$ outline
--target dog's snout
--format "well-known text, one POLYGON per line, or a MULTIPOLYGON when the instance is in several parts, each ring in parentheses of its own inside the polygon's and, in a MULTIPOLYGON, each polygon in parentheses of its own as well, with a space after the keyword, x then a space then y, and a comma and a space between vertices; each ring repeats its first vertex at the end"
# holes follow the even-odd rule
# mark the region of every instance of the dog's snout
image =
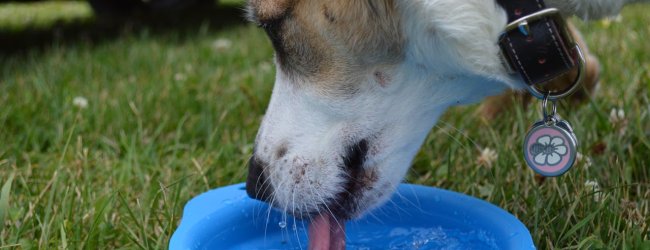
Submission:
POLYGON ((264 170, 267 165, 254 156, 249 160, 248 165, 249 171, 246 184, 246 190, 248 195, 252 198, 262 201, 268 202, 272 196, 273 190, 272 186, 268 179, 264 170))

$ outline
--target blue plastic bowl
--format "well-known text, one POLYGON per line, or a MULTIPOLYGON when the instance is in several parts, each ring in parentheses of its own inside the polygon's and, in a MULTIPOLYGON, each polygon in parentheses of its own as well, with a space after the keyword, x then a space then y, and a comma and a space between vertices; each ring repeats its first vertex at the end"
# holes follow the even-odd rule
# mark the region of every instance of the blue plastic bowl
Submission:
MULTIPOLYGON (((484 201, 462 194, 425 186, 401 184, 397 192, 390 201, 370 214, 358 220, 346 222, 347 249, 535 249, 530 233, 527 229, 517 218, 496 206, 484 201)), ((307 249, 307 222, 298 220, 273 209, 269 209, 267 204, 251 199, 246 195, 244 183, 216 189, 200 195, 189 201, 185 207, 180 225, 172 236, 169 247, 173 250, 196 249, 307 249)))

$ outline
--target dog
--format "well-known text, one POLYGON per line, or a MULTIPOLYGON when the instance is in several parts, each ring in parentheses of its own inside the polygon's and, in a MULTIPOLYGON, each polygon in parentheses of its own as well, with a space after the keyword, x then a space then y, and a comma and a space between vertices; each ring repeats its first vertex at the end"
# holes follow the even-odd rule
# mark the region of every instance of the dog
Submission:
MULTIPOLYGON (((310 219, 310 249, 341 249, 344 245, 343 221, 359 217, 388 200, 404 177, 426 136, 443 113, 451 106, 473 103, 509 91, 526 89, 521 77, 510 74, 500 59, 500 49, 497 42, 507 23, 507 16, 503 8, 492 0, 275 0, 248 0, 248 18, 265 30, 275 50, 276 78, 268 108, 255 139, 255 148, 249 164, 247 187, 248 194, 296 217, 310 219)), ((560 10, 564 16, 576 16, 586 19, 598 19, 616 14, 626 4, 640 1, 630 0, 545 0, 546 5, 560 10)), ((591 63, 591 74, 597 76, 597 63, 591 63)))

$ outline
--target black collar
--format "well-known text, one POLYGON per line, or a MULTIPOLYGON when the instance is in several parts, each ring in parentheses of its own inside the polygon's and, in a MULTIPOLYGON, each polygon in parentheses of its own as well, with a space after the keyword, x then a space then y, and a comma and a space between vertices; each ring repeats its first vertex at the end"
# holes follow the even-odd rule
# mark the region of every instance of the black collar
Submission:
POLYGON ((574 83, 566 83, 571 85, 559 90, 542 90, 542 86, 547 82, 576 68, 584 69, 584 58, 579 48, 566 28, 566 24, 557 9, 547 8, 542 0, 496 0, 507 12, 508 18, 508 26, 500 38, 499 43, 503 57, 512 73, 519 73, 528 86, 532 94, 541 98, 546 94, 557 95, 569 95, 578 84, 582 75, 581 73, 574 83))

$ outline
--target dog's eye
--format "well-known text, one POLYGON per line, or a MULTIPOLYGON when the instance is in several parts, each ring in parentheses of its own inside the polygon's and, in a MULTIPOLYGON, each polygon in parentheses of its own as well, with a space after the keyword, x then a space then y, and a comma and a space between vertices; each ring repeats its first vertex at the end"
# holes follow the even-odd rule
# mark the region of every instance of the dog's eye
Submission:
POLYGON ((274 21, 272 22, 268 22, 260 23, 259 26, 264 29, 271 40, 275 45, 279 44, 281 36, 281 32, 282 22, 280 21, 274 21))
POLYGON ((258 26, 266 30, 268 30, 279 29, 287 18, 288 18, 288 15, 283 15, 276 18, 259 20, 256 22, 258 26))
POLYGON ((270 39, 276 47, 276 49, 282 46, 282 28, 287 19, 289 18, 288 15, 282 15, 281 17, 273 19, 261 20, 257 21, 258 26, 264 29, 270 39))
POLYGON ((261 21, 257 24, 258 26, 258 27, 268 30, 278 29, 279 26, 281 26, 281 20, 273 20, 269 21, 261 21))

